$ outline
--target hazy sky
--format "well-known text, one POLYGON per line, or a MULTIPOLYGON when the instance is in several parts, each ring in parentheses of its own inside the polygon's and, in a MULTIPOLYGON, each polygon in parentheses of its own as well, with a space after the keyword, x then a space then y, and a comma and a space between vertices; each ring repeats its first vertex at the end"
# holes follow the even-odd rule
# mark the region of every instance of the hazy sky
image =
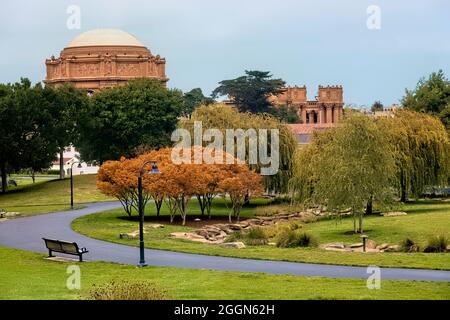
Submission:
POLYGON ((233 78, 243 74, 244 69, 269 71, 293 85, 307 85, 309 99, 314 99, 318 85, 343 84, 346 103, 369 105, 378 98, 386 105, 397 102, 402 96, 406 87, 413 88, 420 77, 441 69, 450 77, 450 1, 446 0, 304 0, 161 0, 156 1, 120 0, 90 1, 38 0, 2 0, 0 6, 0 82, 13 82, 24 76, 37 83, 45 78, 45 59, 60 52, 79 33, 95 28, 118 28, 133 34, 155 54, 159 54, 167 59, 167 74, 170 79, 169 85, 186 91, 199 86, 209 95, 220 80, 233 78), (66 25, 69 15, 66 11, 69 5, 78 5, 81 9, 81 30, 69 30, 66 25), (369 16, 366 11, 370 5, 377 5, 381 10, 381 30, 368 30, 366 23, 369 16))

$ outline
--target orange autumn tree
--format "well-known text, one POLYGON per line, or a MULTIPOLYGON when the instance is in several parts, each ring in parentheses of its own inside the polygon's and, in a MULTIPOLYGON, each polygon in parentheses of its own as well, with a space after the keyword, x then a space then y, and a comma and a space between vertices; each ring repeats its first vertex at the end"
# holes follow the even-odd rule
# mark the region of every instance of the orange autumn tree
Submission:
POLYGON ((240 218, 240 212, 247 198, 259 195, 263 192, 262 177, 254 171, 244 164, 238 164, 234 165, 230 165, 225 178, 220 182, 219 187, 223 192, 229 195, 232 207, 232 210, 229 215, 229 222, 232 223, 232 214, 239 222, 240 218))
MULTIPOLYGON (((122 157, 119 161, 106 161, 100 168, 97 175, 97 188, 104 194, 117 198, 121 203, 126 213, 127 213, 130 217, 134 208, 138 213, 138 192, 137 188, 139 171, 141 162, 136 159, 126 159, 122 157)), ((146 190, 143 190, 143 200, 144 208, 151 196, 146 190)))
POLYGON ((143 179, 143 188, 150 196, 154 201, 156 207, 156 211, 157 217, 159 217, 162 205, 164 201, 165 195, 164 188, 167 182, 165 180, 165 175, 163 174, 169 170, 168 165, 171 164, 171 148, 164 148, 159 150, 153 150, 149 152, 145 153, 138 157, 141 165, 147 161, 155 161, 161 173, 156 175, 144 174, 143 179))
MULTIPOLYGON (((156 175, 148 174, 143 174, 143 193, 144 207, 151 198, 155 201, 158 217, 164 200, 169 210, 171 224, 179 213, 185 226, 189 202, 193 197, 197 197, 203 215, 205 211, 211 217, 211 207, 214 197, 220 194, 225 193, 229 195, 232 203, 232 211, 229 218, 231 222, 231 214, 238 219, 246 196, 253 196, 262 192, 262 179, 245 164, 208 164, 204 163, 194 164, 194 148, 200 148, 194 146, 191 150, 191 158, 192 164, 176 164, 172 162, 172 149, 168 148, 150 151, 132 159, 123 158, 119 161, 107 161, 101 167, 97 176, 97 185, 101 192, 119 199, 128 215, 132 214, 133 209, 138 210, 138 179, 140 170, 145 162, 152 161, 156 162, 161 173, 156 175)), ((202 147, 202 152, 210 152, 212 151, 202 147)), ((144 170, 150 170, 150 164, 144 170)))

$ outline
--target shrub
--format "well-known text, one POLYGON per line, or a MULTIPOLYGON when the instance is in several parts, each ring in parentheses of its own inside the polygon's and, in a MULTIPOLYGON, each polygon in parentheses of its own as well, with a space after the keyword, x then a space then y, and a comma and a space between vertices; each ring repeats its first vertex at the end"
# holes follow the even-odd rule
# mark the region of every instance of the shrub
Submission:
POLYGON ((268 242, 268 237, 263 228, 259 227, 251 227, 245 235, 244 240, 246 245, 266 245, 268 242))
POLYGON ((289 228, 292 230, 297 230, 301 228, 302 228, 302 224, 299 223, 294 221, 295 222, 291 222, 289 225, 289 228))
POLYGON ((254 245, 252 246, 261 245, 266 245, 268 242, 268 238, 269 238, 264 229, 260 227, 253 227, 248 230, 244 231, 237 231, 230 234, 228 236, 225 241, 226 242, 232 242, 241 241, 245 243, 247 245, 254 245))
POLYGON ((285 228, 278 233, 276 243, 277 247, 289 248, 292 247, 314 247, 318 245, 318 241, 316 237, 306 232, 300 232, 297 230, 293 230, 289 228, 285 228))
POLYGON ((433 253, 446 252, 448 246, 450 242, 446 235, 440 234, 442 235, 435 236, 429 239, 426 247, 423 252, 429 253, 433 253))
POLYGON ((231 233, 226 237, 225 242, 234 242, 243 240, 243 235, 242 231, 236 231, 231 233))
POLYGON ((414 241, 409 238, 407 238, 400 242, 400 250, 404 252, 415 252, 419 251, 419 247, 414 241))
POLYGON ((166 292, 156 287, 153 283, 147 282, 136 282, 124 281, 118 282, 112 281, 100 286, 94 286, 88 293, 87 299, 92 300, 167 300, 168 298, 166 292))

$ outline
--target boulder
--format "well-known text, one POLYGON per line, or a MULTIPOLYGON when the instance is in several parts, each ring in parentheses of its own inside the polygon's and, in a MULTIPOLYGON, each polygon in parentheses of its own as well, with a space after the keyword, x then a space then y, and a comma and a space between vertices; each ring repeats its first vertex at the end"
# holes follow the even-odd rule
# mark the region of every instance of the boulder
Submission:
POLYGON ((230 248, 241 249, 246 247, 244 243, 242 242, 230 242, 228 243, 222 243, 221 246, 226 248, 230 248))
POLYGON ((196 218, 195 220, 194 218, 194 222, 199 222, 202 220, 200 218, 196 218))
POLYGON ((377 245, 375 241, 370 239, 366 240, 366 249, 376 249, 377 247, 377 245))
POLYGON ((389 245, 388 247, 384 249, 384 252, 399 252, 401 248, 400 247, 399 245, 389 245))
POLYGON ((379 250, 384 250, 389 247, 389 244, 388 243, 384 243, 382 244, 377 246, 376 248, 379 250))
POLYGON ((139 231, 133 231, 135 232, 127 233, 121 233, 119 236, 120 239, 138 239, 139 237, 139 231))
POLYGON ((192 232, 194 233, 205 238, 209 236, 209 234, 207 230, 203 229, 199 229, 192 232))
POLYGON ((352 244, 351 243, 350 248, 354 249, 357 248, 361 248, 363 247, 363 243, 354 243, 356 244, 352 244))
POLYGON ((21 214, 17 212, 6 212, 5 214, 4 212, 4 217, 7 218, 12 218, 20 216, 21 214))
POLYGON ((341 249, 345 249, 345 245, 342 243, 328 243, 330 244, 325 244, 324 247, 326 248, 341 249))
POLYGON ((388 217, 403 216, 408 214, 405 212, 387 212, 379 214, 385 217, 388 217))
POLYGON ((147 225, 146 224, 145 229, 157 229, 164 228, 164 225, 160 224, 149 224, 151 225, 147 225))
POLYGON ((249 222, 245 221, 241 222, 239 224, 242 228, 246 228, 250 226, 249 222))
POLYGON ((229 224, 229 228, 232 230, 233 230, 237 231, 242 229, 242 226, 238 224, 229 224))

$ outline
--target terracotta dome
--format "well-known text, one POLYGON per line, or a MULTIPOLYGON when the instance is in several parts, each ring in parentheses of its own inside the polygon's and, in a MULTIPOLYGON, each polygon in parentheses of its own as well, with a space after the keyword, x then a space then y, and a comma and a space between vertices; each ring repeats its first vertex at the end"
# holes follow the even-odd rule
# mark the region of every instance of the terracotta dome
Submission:
POLYGON ((52 57, 46 60, 47 73, 45 85, 58 86, 69 83, 78 88, 92 91, 124 84, 131 79, 140 78, 150 78, 160 80, 164 82, 168 81, 165 74, 165 59, 158 55, 154 56, 136 37, 124 31, 116 29, 95 29, 81 34, 74 38, 67 47, 62 50, 58 58, 52 57))

